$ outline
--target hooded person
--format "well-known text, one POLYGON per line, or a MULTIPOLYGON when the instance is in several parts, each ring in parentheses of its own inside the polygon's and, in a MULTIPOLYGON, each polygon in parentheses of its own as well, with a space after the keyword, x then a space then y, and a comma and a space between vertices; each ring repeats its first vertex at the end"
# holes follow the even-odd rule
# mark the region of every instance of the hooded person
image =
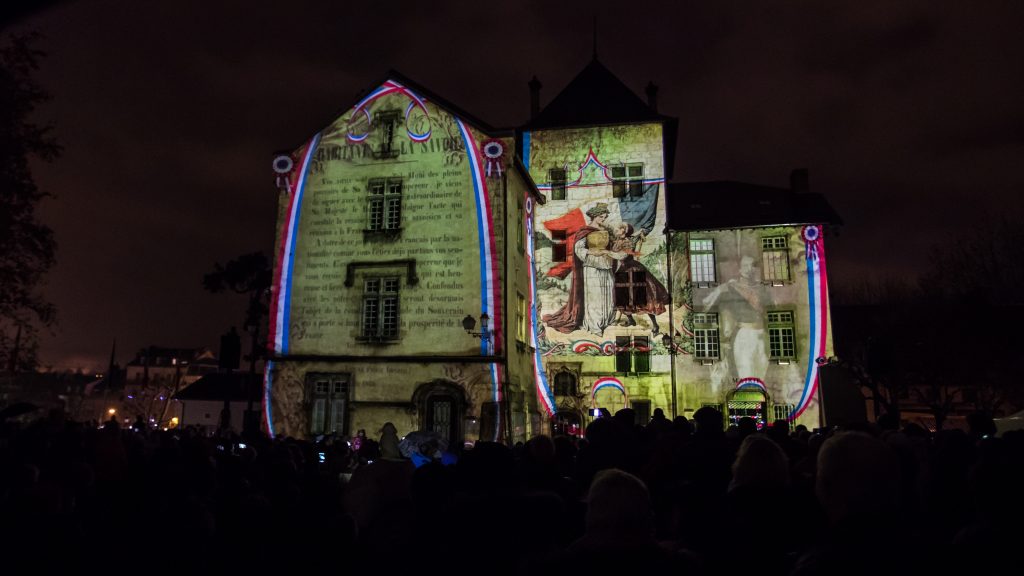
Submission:
POLYGON ((397 434, 397 429, 390 421, 383 425, 379 444, 382 458, 390 460, 398 460, 403 458, 399 448, 400 441, 397 434))

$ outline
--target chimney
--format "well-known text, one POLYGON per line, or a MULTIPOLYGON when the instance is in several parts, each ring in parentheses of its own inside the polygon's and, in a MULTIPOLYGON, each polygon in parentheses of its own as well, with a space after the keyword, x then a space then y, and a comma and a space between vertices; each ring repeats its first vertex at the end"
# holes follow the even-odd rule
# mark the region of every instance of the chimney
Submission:
POLYGON ((542 85, 535 75, 534 75, 528 84, 530 91, 530 118, 533 119, 540 113, 540 91, 542 85))
POLYGON ((807 169, 802 168, 792 170, 790 177, 790 188, 793 193, 804 193, 809 192, 809 174, 807 169))
POLYGON ((653 83, 653 81, 649 81, 648 85, 646 86, 645 91, 647 98, 648 105, 653 111, 657 112, 657 100, 658 86, 653 83))

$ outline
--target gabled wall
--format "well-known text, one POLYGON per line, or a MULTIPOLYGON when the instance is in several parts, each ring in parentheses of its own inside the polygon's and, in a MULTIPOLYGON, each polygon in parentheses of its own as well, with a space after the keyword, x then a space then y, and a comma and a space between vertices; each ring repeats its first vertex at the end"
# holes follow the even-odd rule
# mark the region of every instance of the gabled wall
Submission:
POLYGON ((506 239, 523 225, 519 198, 528 191, 528 181, 514 169, 511 138, 504 139, 504 153, 493 159, 484 154, 484 146, 494 139, 441 106, 394 81, 384 83, 291 155, 294 166, 281 193, 270 343, 275 357, 269 376, 265 415, 276 433, 303 436, 310 432, 310 377, 315 374, 331 375, 346 383, 347 432, 379 430, 385 422, 394 422, 402 434, 424 427, 422 392, 434 385, 456 390, 465 420, 457 426, 466 437, 474 440, 486 419, 488 439, 503 437, 516 419, 516 438, 525 439, 530 427, 524 390, 527 351, 509 344, 508 330, 515 330, 516 296, 527 283, 524 251, 512 249, 506 239), (368 335, 363 320, 366 281, 378 277, 399 281, 398 334, 368 335), (371 182, 401 181, 401 224, 373 230, 371 182), (461 323, 467 315, 477 319, 486 313, 490 318, 490 337, 468 334, 461 323), (390 150, 384 150, 384 117, 395 118, 390 150), (510 367, 505 360, 510 352, 518 360, 510 367))

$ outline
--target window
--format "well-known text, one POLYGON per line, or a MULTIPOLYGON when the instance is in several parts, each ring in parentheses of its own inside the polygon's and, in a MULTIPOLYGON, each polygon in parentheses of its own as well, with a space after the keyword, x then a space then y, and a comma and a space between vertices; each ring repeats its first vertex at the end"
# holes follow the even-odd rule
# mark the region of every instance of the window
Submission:
POLYGON ((790 404, 775 404, 773 407, 773 413, 772 422, 779 420, 788 420, 790 414, 795 410, 795 406, 790 404))
POLYGON ((515 226, 517 235, 517 246, 519 253, 524 253, 524 232, 525 226, 523 208, 523 199, 520 195, 518 199, 517 209, 517 225, 515 226))
POLYGON ((635 308, 639 309, 647 306, 647 294, 646 271, 642 270, 626 270, 615 273, 614 300, 617 306, 625 306, 631 309, 635 308))
POLYGON ((552 250, 551 257, 553 263, 566 262, 568 254, 567 249, 567 232, 564 230, 551 230, 552 242, 552 250))
POLYGON ((611 167, 611 173, 613 184, 613 196, 617 198, 632 197, 639 197, 643 195, 643 164, 626 164, 628 165, 615 166, 611 167))
POLYGON ((638 336, 633 338, 633 364, 634 372, 641 373, 650 373, 650 345, 649 338, 645 336, 642 337, 638 336))
POLYGON ((710 313, 696 313, 693 318, 695 351, 694 355, 697 359, 706 360, 713 360, 720 357, 719 323, 718 314, 710 313))
POLYGON ((650 372, 650 339, 645 336, 616 336, 616 372, 623 372, 646 373, 650 372))
POLYGON ((784 236, 762 237, 762 270, 764 281, 780 285, 784 282, 789 280, 789 255, 787 245, 787 238, 784 236))
POLYGON ((400 116, 398 111, 385 111, 376 113, 374 123, 379 128, 380 138, 380 143, 376 153, 379 158, 390 158, 397 157, 398 153, 398 149, 394 144, 394 137, 396 129, 400 116))
POLYGON ((795 358, 796 351, 795 346, 794 317, 793 312, 789 311, 768 312, 769 352, 770 359, 786 360, 795 358))
POLYGON ((401 214, 402 182, 401 178, 387 178, 385 179, 373 179, 369 181, 368 216, 368 231, 396 231, 401 229, 401 214))
POLYGON ((716 281, 714 239, 693 239, 689 241, 690 255, 690 273, 691 281, 695 283, 712 283, 716 281))
POLYGON ((334 433, 343 434, 347 432, 346 423, 349 380, 348 375, 332 374, 316 374, 308 376, 311 381, 309 388, 310 424, 310 431, 312 435, 330 434, 334 433))
POLYGON ((516 336, 518 341, 524 343, 527 341, 527 307, 525 297, 521 294, 517 294, 517 325, 516 336))
POLYGON ((399 335, 399 278, 370 278, 365 280, 363 298, 361 328, 361 338, 375 340, 390 340, 397 339, 399 335))
POLYGON ((551 169, 549 172, 549 177, 551 188, 551 200, 566 200, 566 171, 563 169, 551 169))
POLYGON ((573 396, 576 392, 576 378, 572 373, 563 371, 556 374, 554 380, 554 394, 560 396, 573 396))

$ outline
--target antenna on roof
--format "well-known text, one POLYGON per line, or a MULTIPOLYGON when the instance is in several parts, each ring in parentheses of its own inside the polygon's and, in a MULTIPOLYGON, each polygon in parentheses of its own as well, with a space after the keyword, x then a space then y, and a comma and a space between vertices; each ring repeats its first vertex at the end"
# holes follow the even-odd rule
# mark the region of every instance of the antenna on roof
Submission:
POLYGON ((598 40, 598 36, 597 19, 596 13, 593 17, 593 60, 597 61, 598 57, 597 44, 598 40))

